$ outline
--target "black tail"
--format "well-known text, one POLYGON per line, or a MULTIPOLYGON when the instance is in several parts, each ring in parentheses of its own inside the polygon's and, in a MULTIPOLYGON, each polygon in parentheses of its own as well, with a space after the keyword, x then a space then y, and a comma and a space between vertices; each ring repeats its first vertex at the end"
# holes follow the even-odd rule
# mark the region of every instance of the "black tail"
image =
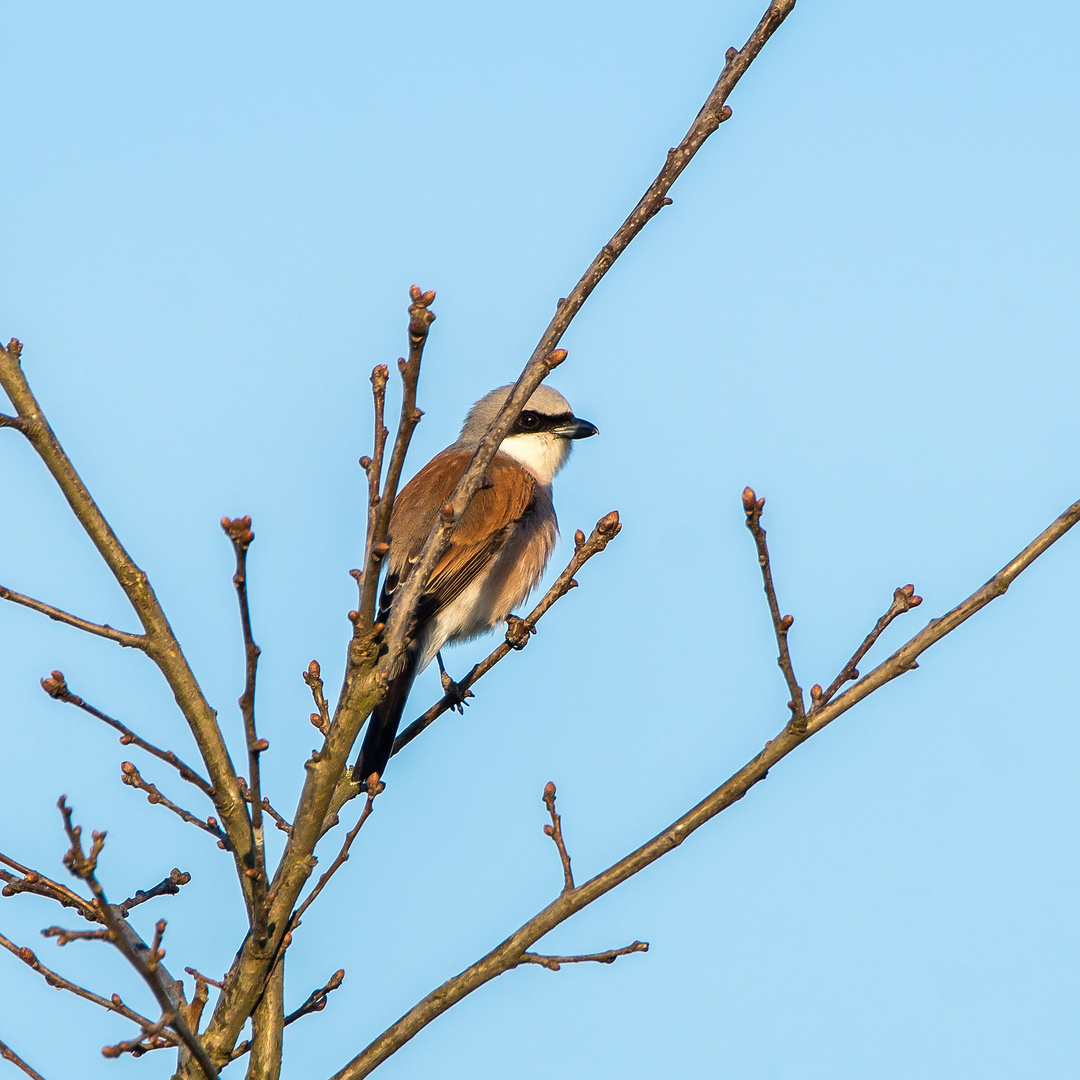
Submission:
POLYGON ((406 666, 389 684, 386 695, 373 711, 368 721, 367 729, 358 760, 353 770, 353 780, 359 783, 365 783, 372 773, 383 775, 393 750, 393 745, 408 696, 417 673, 418 650, 413 646, 406 651, 406 666))

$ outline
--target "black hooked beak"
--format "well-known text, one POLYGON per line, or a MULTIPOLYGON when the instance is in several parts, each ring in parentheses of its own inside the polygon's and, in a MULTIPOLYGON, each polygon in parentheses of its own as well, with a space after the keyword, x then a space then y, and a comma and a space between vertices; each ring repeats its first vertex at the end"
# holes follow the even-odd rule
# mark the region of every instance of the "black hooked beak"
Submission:
POLYGON ((559 436, 571 440, 588 438, 598 434, 598 428, 588 421, 575 417, 566 423, 552 430, 559 436))

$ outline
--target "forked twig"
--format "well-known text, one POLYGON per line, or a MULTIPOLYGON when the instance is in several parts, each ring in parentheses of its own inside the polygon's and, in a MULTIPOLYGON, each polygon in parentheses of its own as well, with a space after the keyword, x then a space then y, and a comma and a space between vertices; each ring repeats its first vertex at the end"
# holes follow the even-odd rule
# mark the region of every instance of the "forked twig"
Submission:
POLYGON ((228 836, 219 826, 213 816, 203 819, 181 807, 161 793, 156 785, 145 780, 135 765, 129 761, 123 761, 121 765, 121 779, 124 784, 145 792, 149 803, 162 805, 185 821, 207 832, 217 839, 219 847, 227 850, 232 846, 228 836))
POLYGON ((645 952, 649 951, 649 943, 641 941, 634 941, 631 945, 620 948, 592 954, 561 956, 555 956, 526 952, 522 954, 518 964, 532 963, 542 966, 552 971, 559 971, 562 964, 572 963, 595 962, 606 964, 611 964, 619 957, 633 953, 645 952))

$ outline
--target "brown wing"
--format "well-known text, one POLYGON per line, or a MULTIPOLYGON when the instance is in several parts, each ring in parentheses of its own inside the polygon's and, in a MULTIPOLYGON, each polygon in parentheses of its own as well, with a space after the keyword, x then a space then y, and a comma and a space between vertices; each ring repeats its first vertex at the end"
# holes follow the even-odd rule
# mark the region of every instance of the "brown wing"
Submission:
MULTIPOLYGON (((455 529, 449 547, 434 569, 423 599, 424 616, 429 617, 459 596, 479 575, 504 543, 506 530, 523 516, 533 499, 536 479, 508 455, 498 454, 487 470, 488 485, 477 492, 455 529)), ((408 576, 412 558, 416 557, 472 457, 472 451, 444 451, 429 462, 402 490, 395 501, 390 524, 390 551, 388 573, 381 605, 387 612, 396 586, 408 576)))

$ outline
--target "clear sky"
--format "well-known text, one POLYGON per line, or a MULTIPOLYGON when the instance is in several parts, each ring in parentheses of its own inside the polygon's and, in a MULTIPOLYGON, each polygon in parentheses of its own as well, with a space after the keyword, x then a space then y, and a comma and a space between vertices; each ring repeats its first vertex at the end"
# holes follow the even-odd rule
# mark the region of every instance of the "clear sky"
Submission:
MULTIPOLYGON (((750 758, 784 724, 786 696, 738 493, 749 483, 764 495, 775 572, 801 682, 828 682, 904 582, 926 600, 887 634, 880 656, 975 589, 1080 494, 1076 467, 1080 121, 1076 57, 1080 10, 1066 0, 877 4, 803 0, 730 98, 734 113, 677 184, 668 208, 615 266, 563 342, 571 354, 552 382, 602 434, 578 447, 555 492, 565 537, 618 507, 626 528, 529 644, 486 678, 466 716, 444 718, 393 765, 388 792, 289 955, 289 1008, 341 966, 348 976, 323 1013, 287 1030, 286 1077, 326 1077, 422 996, 503 938, 556 894, 562 875, 543 827, 542 785, 554 779, 577 874, 588 877, 653 834, 750 758)), ((452 440, 470 402, 517 375, 551 313, 682 136, 724 62, 759 19, 764 0, 656 4, 563 1, 540 4, 6 4, 0 16, 4 55, 0 334, 25 341, 24 364, 54 427, 161 598, 237 752, 242 663, 223 514, 255 517, 251 574, 268 792, 290 812, 314 738, 301 671, 317 656, 332 687, 339 680, 363 522, 360 455, 370 450, 369 370, 402 354, 408 284, 438 289, 412 468, 452 440)), ((1067 536, 996 603, 895 682, 786 760, 743 801, 662 861, 552 934, 548 951, 594 951, 646 939, 652 951, 605 966, 511 972, 434 1023, 379 1071, 389 1080, 639 1076, 761 1079, 1064 1076, 1076 1068, 1080 971, 1076 678, 1079 535, 1067 536)), ((7 605, 0 607, 1 849, 58 876, 64 844, 54 800, 66 792, 85 826, 109 829, 102 875, 117 898, 181 868, 194 874, 182 894, 139 910, 137 926, 168 918, 168 964, 222 973, 243 930, 230 864, 208 840, 119 783, 118 763, 136 752, 39 691, 37 678, 61 667, 76 691, 186 757, 196 752, 161 682, 143 658, 7 605)), ((0 432, 0 583, 132 630, 135 622, 37 461, 13 432, 0 432)), ((107 1063, 97 1052, 131 1027, 63 994, 0 954, 0 1034, 47 1077, 169 1077, 169 1057, 107 1063)), ((37 932, 64 917, 40 900, 0 900, 0 929, 61 970, 150 1010, 149 998, 119 959, 92 943, 58 949, 37 932)), ((481 641, 449 652, 458 674, 491 646, 481 641)), ((138 760, 169 795, 182 793, 166 767, 138 760)), ((434 671, 415 690, 417 714, 439 693, 434 671)))

